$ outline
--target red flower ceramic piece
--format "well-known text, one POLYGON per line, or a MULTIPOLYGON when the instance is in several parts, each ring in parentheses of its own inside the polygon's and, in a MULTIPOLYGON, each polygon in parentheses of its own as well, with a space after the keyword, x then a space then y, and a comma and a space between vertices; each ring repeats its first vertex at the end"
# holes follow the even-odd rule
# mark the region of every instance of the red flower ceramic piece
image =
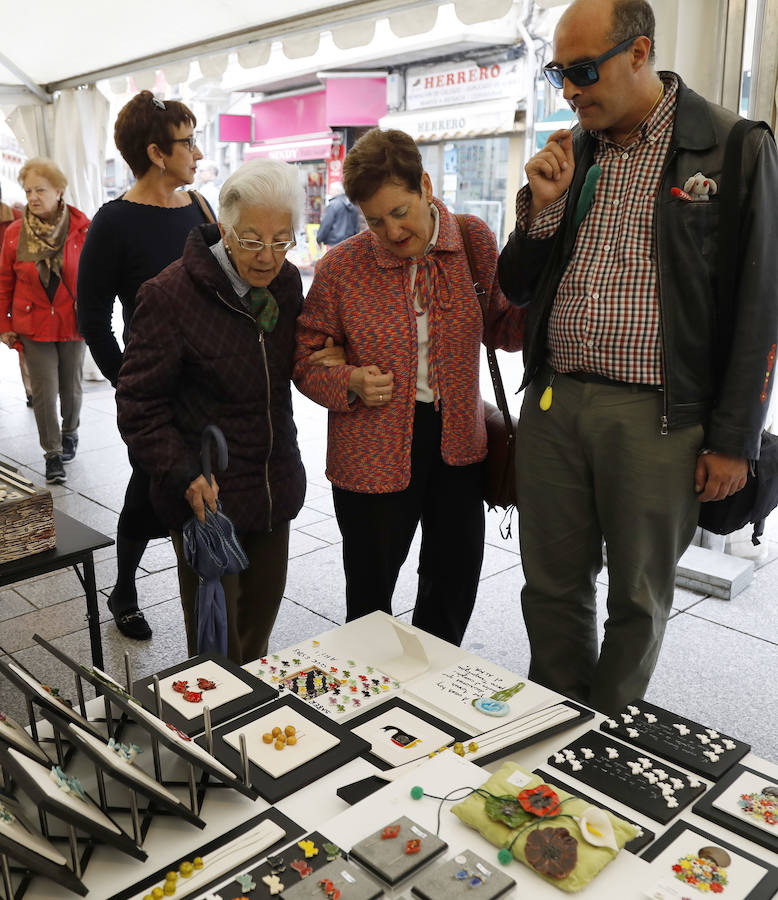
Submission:
POLYGON ((405 855, 412 855, 418 853, 420 850, 421 843, 420 839, 411 839, 407 841, 405 849, 405 855))
POLYGON ((214 682, 202 677, 198 677, 197 682, 198 688, 202 691, 213 690, 216 686, 215 682, 214 682))
POLYGON ((532 789, 526 789, 518 794, 518 799, 521 806, 528 813, 541 817, 549 817, 558 815, 560 803, 558 796, 548 785, 542 784, 532 789))
POLYGON ((190 691, 187 690, 183 695, 183 699, 188 702, 193 703, 198 703, 202 702, 202 692, 190 691))
POLYGON ((394 825, 386 826, 383 830, 381 835, 381 839, 383 840, 396 838, 401 830, 401 826, 399 825, 394 825))
POLYGON ((173 691, 183 694, 188 690, 188 682, 184 680, 173 681, 172 687, 173 691))

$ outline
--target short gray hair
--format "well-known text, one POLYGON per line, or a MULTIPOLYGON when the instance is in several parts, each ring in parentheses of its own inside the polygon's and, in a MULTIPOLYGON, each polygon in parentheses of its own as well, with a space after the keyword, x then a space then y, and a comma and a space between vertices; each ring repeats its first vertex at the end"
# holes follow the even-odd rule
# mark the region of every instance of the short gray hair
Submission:
POLYGON ((644 35, 650 39, 651 45, 648 62, 653 64, 655 60, 654 36, 655 32, 655 17, 651 5, 645 0, 615 0, 613 8, 611 29, 608 36, 609 40, 615 45, 635 36, 644 35))
POLYGON ((304 192, 295 167, 285 162, 262 158, 247 161, 224 182, 219 195, 219 221, 226 228, 235 227, 240 217, 241 209, 246 206, 259 206, 290 211, 292 230, 297 231, 301 224, 304 201, 304 192))

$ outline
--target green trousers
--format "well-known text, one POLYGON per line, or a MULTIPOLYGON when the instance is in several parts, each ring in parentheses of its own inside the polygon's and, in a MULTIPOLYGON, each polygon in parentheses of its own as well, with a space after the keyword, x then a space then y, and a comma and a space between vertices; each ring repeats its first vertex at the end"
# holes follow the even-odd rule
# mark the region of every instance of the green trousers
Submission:
POLYGON ((694 536, 699 508, 693 482, 697 453, 704 437, 701 425, 660 434, 663 393, 620 386, 586 383, 558 374, 554 377, 552 406, 544 412, 538 402, 551 377, 549 369, 530 384, 522 406, 517 439, 517 471, 521 557, 526 583, 522 591, 522 608, 532 650, 529 678, 611 715, 633 699, 643 697, 656 663, 673 599, 676 563, 694 536), (607 618, 601 647, 598 637, 595 579, 603 565, 603 540, 607 550, 608 578, 607 618))

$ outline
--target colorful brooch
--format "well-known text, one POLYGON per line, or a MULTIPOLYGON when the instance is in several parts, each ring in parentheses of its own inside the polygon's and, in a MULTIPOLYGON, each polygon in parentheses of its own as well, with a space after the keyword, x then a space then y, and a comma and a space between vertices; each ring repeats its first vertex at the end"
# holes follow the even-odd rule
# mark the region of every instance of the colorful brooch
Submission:
POLYGON ((71 794, 81 800, 86 801, 86 795, 84 789, 79 780, 76 776, 67 776, 59 766, 53 766, 50 771, 50 778, 64 793, 71 794))
POLYGON ((745 793, 740 796, 738 804, 744 814, 760 820, 770 826, 778 826, 778 788, 769 785, 757 793, 745 793))
POLYGON ((715 847, 703 847, 695 854, 689 854, 679 859, 677 863, 671 867, 676 879, 703 892, 722 893, 728 882, 726 868, 731 862, 731 858, 727 852, 721 848, 715 847))

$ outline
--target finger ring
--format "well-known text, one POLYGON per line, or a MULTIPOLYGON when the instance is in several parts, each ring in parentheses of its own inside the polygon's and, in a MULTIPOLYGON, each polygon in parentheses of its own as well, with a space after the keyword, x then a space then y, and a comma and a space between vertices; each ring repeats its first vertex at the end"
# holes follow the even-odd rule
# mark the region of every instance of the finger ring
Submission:
POLYGON ((379 393, 379 394, 378 398, 381 403, 383 400, 383 394, 379 393))

